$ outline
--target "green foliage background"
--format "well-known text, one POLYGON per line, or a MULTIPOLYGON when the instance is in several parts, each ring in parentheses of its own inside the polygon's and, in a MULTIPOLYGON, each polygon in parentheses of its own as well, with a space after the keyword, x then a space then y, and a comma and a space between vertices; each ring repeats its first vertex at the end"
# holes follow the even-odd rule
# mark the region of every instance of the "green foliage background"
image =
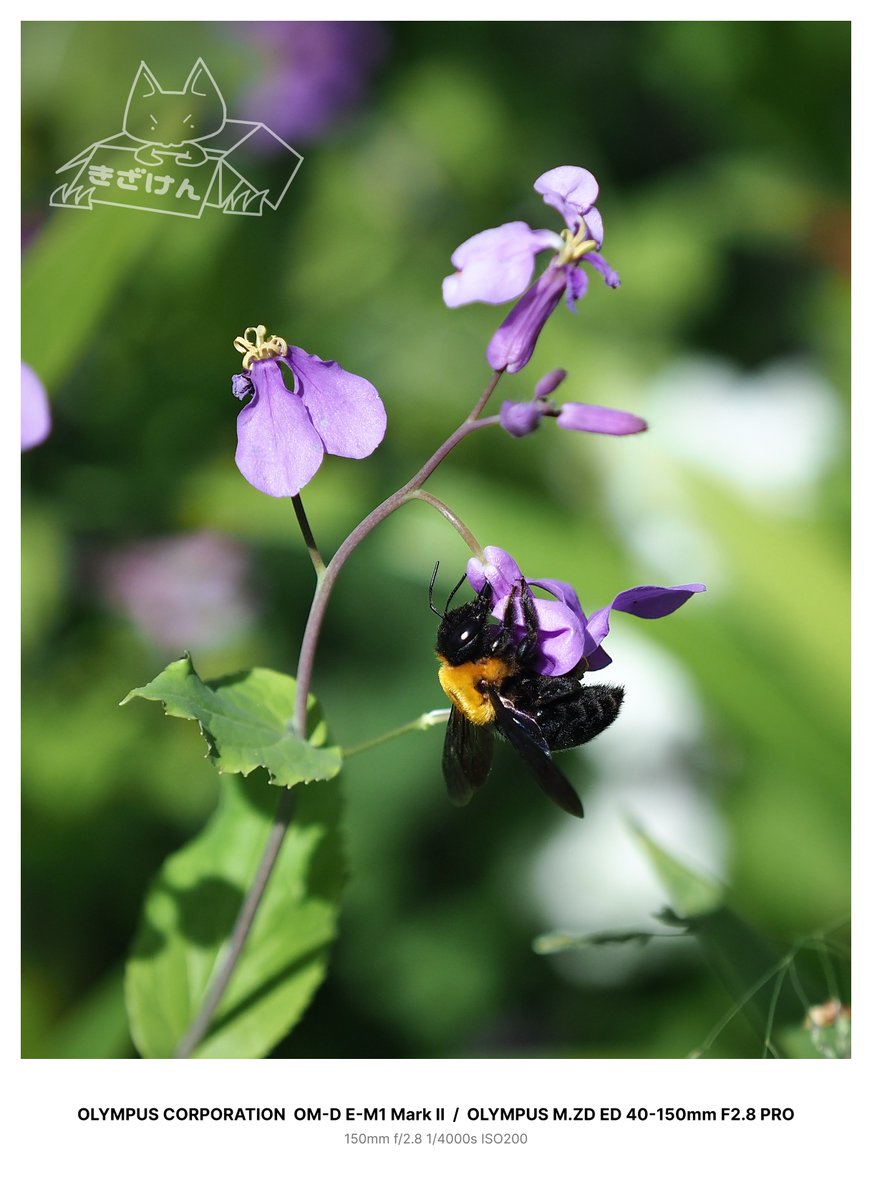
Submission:
MULTIPOLYGON (((304 151, 306 160, 279 211, 251 221, 208 212, 197 222, 122 210, 82 213, 48 208, 57 166, 119 126, 129 85, 142 58, 170 88, 202 54, 232 106, 264 66, 240 26, 95 22, 24 25, 24 353, 48 386, 56 425, 49 440, 23 458, 23 840, 24 1054, 43 1058, 129 1055, 120 975, 146 888, 165 858, 202 828, 217 803, 217 778, 190 723, 163 720, 158 705, 118 703, 172 659, 108 606, 98 584, 101 555, 140 539, 208 529, 237 538, 252 552, 260 620, 195 659, 203 679, 257 665, 294 673, 312 576, 289 506, 252 491, 235 470, 234 336, 256 322, 375 381, 390 414, 386 443, 363 464, 331 458, 305 494, 310 518, 326 551, 420 463, 467 412, 488 376, 483 352, 499 313, 483 305, 449 313, 439 291, 452 249, 475 231, 512 219, 553 225, 530 183, 558 163, 585 164, 599 177, 609 256, 625 282, 615 294, 593 282, 579 317, 556 314, 530 367, 500 394, 524 400, 537 377, 558 364, 570 371, 564 398, 635 409, 652 423, 647 437, 608 444, 548 430, 517 443, 499 434, 469 440, 432 482, 484 542, 507 546, 530 571, 575 582, 589 611, 636 582, 682 583, 704 573, 688 548, 673 579, 656 573, 606 501, 609 474, 623 455, 642 473, 655 454, 673 489, 657 511, 666 544, 676 503, 694 516, 721 565, 716 587, 668 621, 646 624, 641 633, 680 663, 698 689, 706 734, 695 782, 719 809, 729 842, 728 882, 744 919, 782 942, 836 922, 848 909, 848 235, 849 27, 847 23, 409 24, 388 27, 386 53, 363 103, 304 151), (667 366, 688 356, 711 356, 749 377, 785 358, 830 381, 841 449, 795 507, 752 497, 700 462, 670 457, 645 389, 667 366)), ((567 818, 544 805, 503 759, 487 792, 462 813, 443 802, 440 730, 416 734, 350 760, 343 774, 349 879, 330 974, 298 1028, 274 1052, 282 1056, 682 1056, 698 1046, 730 1005, 723 989, 692 956, 665 959, 617 984, 567 976, 530 949, 544 925, 529 895, 529 862, 567 818)), ((396 514, 348 566, 331 605, 314 686, 339 743, 356 744, 439 704, 425 587, 436 557, 452 581, 462 572, 464 549, 429 509, 396 514)), ((711 1052, 759 1055, 754 1029, 732 1022, 711 1052)), ((584 757, 571 770, 583 786, 584 757)))

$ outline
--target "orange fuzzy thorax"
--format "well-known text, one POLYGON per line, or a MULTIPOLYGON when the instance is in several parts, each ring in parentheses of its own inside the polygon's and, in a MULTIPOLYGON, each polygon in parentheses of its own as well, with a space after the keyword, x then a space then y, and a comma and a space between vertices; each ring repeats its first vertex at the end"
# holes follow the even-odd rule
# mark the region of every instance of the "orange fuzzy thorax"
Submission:
POLYGON ((480 684, 498 685, 512 673, 510 667, 498 658, 486 658, 456 666, 451 665, 439 654, 441 665, 439 672, 439 681, 446 694, 455 706, 472 724, 483 725, 495 721, 495 712, 486 690, 481 690, 480 684))

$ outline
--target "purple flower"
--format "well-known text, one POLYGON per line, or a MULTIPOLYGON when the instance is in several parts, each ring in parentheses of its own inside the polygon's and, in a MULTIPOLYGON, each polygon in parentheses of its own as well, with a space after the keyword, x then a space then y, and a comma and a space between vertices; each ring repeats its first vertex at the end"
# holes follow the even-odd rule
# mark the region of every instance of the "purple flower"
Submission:
POLYGON ((567 376, 566 370, 559 368, 549 372, 539 380, 534 389, 534 396, 538 399, 544 399, 550 395, 560 386, 567 376))
POLYGON ((21 362, 21 450, 26 451, 43 442, 49 435, 52 425, 50 410, 46 390, 36 373, 28 364, 21 362))
POLYGON ((314 477, 326 453, 357 459, 370 455, 381 442, 386 428, 386 414, 377 390, 365 379, 344 370, 337 362, 318 358, 275 337, 267 338, 264 326, 245 330, 256 335, 256 343, 239 338, 234 345, 244 353, 243 365, 246 370, 233 378, 233 394, 239 399, 251 398, 238 417, 236 464, 247 481, 266 494, 277 497, 293 497, 314 477), (291 388, 280 364, 284 364, 294 376, 291 388))
POLYGON ((548 373, 536 386, 534 393, 535 399, 527 402, 506 401, 502 404, 499 419, 504 429, 514 437, 522 437, 534 432, 543 417, 554 417, 559 427, 567 429, 620 436, 641 432, 647 429, 647 424, 643 419, 625 411, 571 402, 565 403, 560 409, 546 398, 563 382, 567 373, 559 369, 548 373))
POLYGON ((494 370, 506 370, 510 373, 515 373, 523 368, 530 359, 542 329, 567 289, 566 270, 554 261, 515 305, 493 335, 487 347, 487 361, 494 370))
POLYGON ((250 557, 245 545, 214 533, 203 532, 137 542, 103 555, 96 572, 102 591, 111 606, 130 619, 156 646, 171 653, 219 646, 248 627, 257 611, 249 583, 250 557))
POLYGON ((443 297, 449 308, 476 301, 498 303, 517 297, 528 287, 534 269, 535 255, 546 248, 557 252, 542 275, 522 297, 493 336, 487 350, 488 363, 496 370, 519 371, 529 361, 543 326, 565 293, 571 312, 586 292, 589 280, 578 264, 587 263, 600 273, 609 287, 617 288, 621 279, 599 252, 604 237, 602 217, 594 205, 599 190, 596 178, 582 167, 564 166, 547 171, 533 184, 545 202, 561 212, 567 227, 560 236, 548 230, 534 230, 519 220, 477 234, 462 244, 451 257, 457 272, 443 280, 443 297))
MULTIPOLYGON (((613 609, 645 619, 655 619, 669 615, 686 602, 692 594, 707 590, 701 583, 667 587, 644 585, 620 592, 609 604, 586 618, 575 589, 569 584, 555 579, 528 579, 527 583, 548 593, 556 599, 533 599, 540 628, 538 670, 541 675, 561 675, 578 668, 586 672, 600 670, 612 661, 601 644, 609 632, 609 615, 613 609)), ((524 578, 516 562, 504 549, 489 546, 484 549, 484 561, 473 557, 467 563, 467 579, 477 593, 489 582, 492 592, 492 612, 499 620, 505 620, 509 597, 524 578)), ((516 640, 520 642, 524 634, 524 625, 516 602, 514 618, 516 640)))
POLYGON ((499 417, 500 424, 512 436, 518 438, 526 436, 535 431, 539 425, 543 414, 543 407, 538 400, 524 402, 505 401, 501 406, 499 417))
POLYGON ((310 141, 324 134, 344 116, 361 107, 365 99, 370 78, 384 55, 387 39, 384 26, 374 21, 275 21, 232 25, 234 39, 242 36, 262 48, 265 59, 258 81, 240 101, 240 113, 262 123, 290 143, 310 141))

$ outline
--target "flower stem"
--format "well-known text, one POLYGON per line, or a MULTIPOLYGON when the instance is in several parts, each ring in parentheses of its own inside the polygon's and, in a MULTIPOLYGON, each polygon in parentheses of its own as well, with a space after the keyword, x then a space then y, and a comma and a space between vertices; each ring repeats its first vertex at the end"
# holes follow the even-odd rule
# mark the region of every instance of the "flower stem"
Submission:
POLYGON ((307 549, 318 579, 324 574, 326 567, 317 545, 303 505, 301 496, 297 494, 292 497, 294 511, 307 549))
POLYGON ((446 722, 452 710, 446 708, 432 710, 424 713, 414 720, 376 737, 363 742, 349 748, 342 748, 343 760, 355 755, 366 751, 410 732, 421 730, 425 730, 446 722))
MULTIPOLYGON (((325 567, 317 549, 298 497, 294 497, 294 508, 317 574, 317 581, 298 661, 296 699, 293 726, 298 736, 305 739, 307 730, 307 700, 321 628, 331 592, 340 571, 351 554, 377 525, 409 500, 455 447, 470 433, 495 423, 495 418, 479 419, 503 373, 496 370, 469 416, 446 440, 407 483, 384 501, 355 527, 325 567), (318 561, 324 569, 319 572, 318 561)), ((293 815, 294 805, 292 790, 288 790, 280 798, 264 851, 251 887, 245 898, 231 936, 228 952, 210 987, 202 1008, 176 1050, 175 1058, 187 1058, 204 1037, 229 983, 243 949, 293 815)), ((351 750, 356 751, 377 743, 377 739, 351 750)))
POLYGON ((493 418, 478 419, 497 385, 503 373, 500 369, 494 372, 481 397, 466 420, 455 430, 408 482, 379 505, 352 530, 332 557, 323 575, 318 580, 301 646, 297 674, 297 688, 294 727, 298 736, 305 739, 307 723, 307 700, 321 627, 332 590, 341 569, 354 551, 376 526, 410 499, 448 455, 467 436, 480 428, 493 425, 493 418))
POLYGON ((476 405, 470 414, 468 421, 477 421, 490 399, 504 372, 504 367, 498 370, 495 370, 489 382, 476 405))
POLYGON ((187 1058, 205 1036, 214 1014, 223 996, 243 949, 293 815, 295 807, 293 789, 287 789, 281 794, 265 848, 254 879, 246 896, 232 932, 227 954, 214 978, 201 1008, 175 1052, 174 1058, 187 1058))
POLYGON ((484 551, 480 544, 466 525, 448 505, 432 494, 421 489, 417 489, 409 495, 409 499, 418 499, 427 503, 440 512, 462 537, 476 557, 484 559, 484 551))

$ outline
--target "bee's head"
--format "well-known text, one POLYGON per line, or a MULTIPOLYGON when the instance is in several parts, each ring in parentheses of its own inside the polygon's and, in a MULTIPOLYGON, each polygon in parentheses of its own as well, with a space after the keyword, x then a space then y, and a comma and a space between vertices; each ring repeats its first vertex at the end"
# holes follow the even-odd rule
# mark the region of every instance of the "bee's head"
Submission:
POLYGON ((492 599, 490 584, 486 584, 480 593, 471 601, 441 615, 441 622, 437 633, 436 652, 453 665, 458 665, 491 655, 502 640, 503 632, 502 626, 489 621, 492 599))

